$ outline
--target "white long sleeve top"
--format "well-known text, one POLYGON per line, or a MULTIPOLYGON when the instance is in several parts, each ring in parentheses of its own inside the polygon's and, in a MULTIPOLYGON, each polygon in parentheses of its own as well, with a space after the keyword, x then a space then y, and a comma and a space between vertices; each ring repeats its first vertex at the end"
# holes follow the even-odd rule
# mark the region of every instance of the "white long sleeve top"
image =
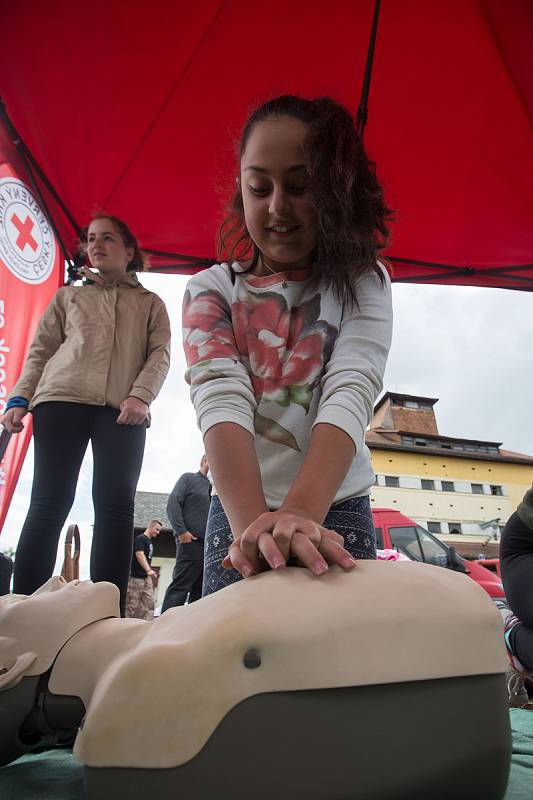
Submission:
MULTIPOLYGON (((355 457, 333 502, 368 494, 375 479, 364 437, 382 382, 392 335, 392 309, 390 280, 383 266, 384 284, 375 273, 362 276, 356 283, 357 307, 349 308, 337 302, 332 290, 311 282, 308 270, 297 270, 264 277, 238 274, 232 283, 230 266, 224 262, 198 273, 188 283, 183 306, 183 339, 188 368, 186 374, 202 435, 219 422, 233 422, 245 428, 254 438, 266 502, 271 511, 280 507, 304 460, 313 426, 327 422, 345 431, 355 443, 355 457)), ((243 268, 236 262, 232 268, 237 274, 243 268)))

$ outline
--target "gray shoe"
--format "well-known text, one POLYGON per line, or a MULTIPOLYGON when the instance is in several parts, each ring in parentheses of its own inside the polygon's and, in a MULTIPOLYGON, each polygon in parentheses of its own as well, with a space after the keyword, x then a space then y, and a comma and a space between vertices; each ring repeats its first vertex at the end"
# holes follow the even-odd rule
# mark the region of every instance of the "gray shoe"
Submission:
POLYGON ((530 701, 528 693, 526 689, 524 681, 527 676, 525 673, 519 672, 510 667, 507 673, 508 705, 514 708, 523 708, 530 705, 530 701))

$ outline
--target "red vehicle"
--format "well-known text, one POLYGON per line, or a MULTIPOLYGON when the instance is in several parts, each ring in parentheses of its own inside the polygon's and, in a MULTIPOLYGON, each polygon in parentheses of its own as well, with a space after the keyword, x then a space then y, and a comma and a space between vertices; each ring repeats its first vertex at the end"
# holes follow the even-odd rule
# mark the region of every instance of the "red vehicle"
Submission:
POLYGON ((389 548, 398 550, 412 560, 421 561, 465 573, 476 582, 493 598, 505 597, 500 576, 482 566, 479 562, 465 560, 456 553, 455 549, 443 543, 417 523, 396 510, 381 508, 372 508, 376 536, 376 540, 378 549, 389 548))

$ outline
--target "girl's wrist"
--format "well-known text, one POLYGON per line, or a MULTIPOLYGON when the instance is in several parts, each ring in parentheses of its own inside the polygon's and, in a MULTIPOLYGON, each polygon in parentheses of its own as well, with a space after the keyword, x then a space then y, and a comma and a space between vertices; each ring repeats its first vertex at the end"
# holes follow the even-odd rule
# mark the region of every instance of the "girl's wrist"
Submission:
POLYGON ((311 502, 305 498, 291 497, 289 493, 278 510, 300 515, 311 520, 321 525, 327 512, 323 513, 311 502))
POLYGON ((29 405, 29 401, 27 399, 20 396, 16 396, 9 399, 4 410, 7 411, 12 408, 20 408, 27 409, 29 405))

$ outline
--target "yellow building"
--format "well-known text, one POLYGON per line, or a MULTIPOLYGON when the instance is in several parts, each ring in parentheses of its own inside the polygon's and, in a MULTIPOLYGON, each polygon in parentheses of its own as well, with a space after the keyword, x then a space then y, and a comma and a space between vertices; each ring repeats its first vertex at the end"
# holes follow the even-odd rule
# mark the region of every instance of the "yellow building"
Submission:
POLYGON ((372 506, 397 509, 411 518, 465 555, 483 554, 490 558, 498 555, 500 531, 533 482, 533 457, 501 449, 501 443, 448 437, 439 434, 433 408, 437 399, 387 392, 377 404, 365 440, 371 451, 376 480, 371 495, 372 506))

